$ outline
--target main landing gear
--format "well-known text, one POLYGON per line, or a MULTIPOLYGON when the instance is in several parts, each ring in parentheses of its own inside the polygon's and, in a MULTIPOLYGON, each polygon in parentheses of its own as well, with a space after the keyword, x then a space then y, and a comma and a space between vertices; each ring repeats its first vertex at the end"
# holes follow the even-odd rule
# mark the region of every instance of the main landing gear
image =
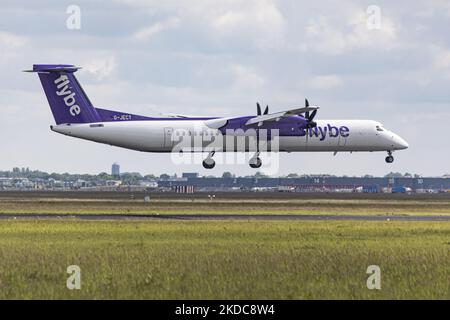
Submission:
MULTIPOLYGON (((215 152, 216 151, 211 151, 207 157, 202 163, 203 167, 206 169, 212 169, 214 168, 216 163, 215 162, 212 157, 214 156, 215 152)), ((259 159, 259 152, 257 152, 249 161, 249 166, 252 168, 256 169, 261 167, 262 165, 262 161, 260 157, 259 159)))
POLYGON ((214 156, 215 152, 216 151, 211 151, 208 156, 202 163, 204 168, 207 169, 213 169, 215 166, 215 161, 211 158, 214 156))
POLYGON ((393 163, 394 161, 394 156, 393 158, 392 153, 391 151, 387 151, 388 153, 388 155, 385 159, 386 163, 393 163))
POLYGON ((256 169, 261 167, 262 165, 262 161, 259 157, 259 152, 257 152, 249 161, 249 166, 252 168, 256 169))

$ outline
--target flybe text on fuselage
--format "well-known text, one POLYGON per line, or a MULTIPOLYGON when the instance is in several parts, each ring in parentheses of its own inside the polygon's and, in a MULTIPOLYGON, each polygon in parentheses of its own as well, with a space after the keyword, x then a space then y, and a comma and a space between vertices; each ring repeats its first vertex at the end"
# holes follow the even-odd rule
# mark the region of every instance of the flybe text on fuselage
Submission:
POLYGON ((327 126, 317 126, 313 128, 306 129, 302 129, 300 133, 300 136, 305 136, 308 129, 309 138, 310 137, 319 137, 320 141, 321 141, 325 140, 327 136, 331 138, 336 138, 340 136, 344 138, 348 137, 350 134, 350 129, 346 126, 341 126, 339 127, 333 126, 330 124, 325 125, 327 126))
POLYGON ((75 117, 81 113, 81 109, 76 103, 75 96, 75 92, 70 91, 70 83, 69 78, 65 75, 63 74, 53 82, 55 83, 57 88, 56 93, 59 96, 63 96, 63 99, 66 106, 69 107, 69 111, 71 115, 75 117))

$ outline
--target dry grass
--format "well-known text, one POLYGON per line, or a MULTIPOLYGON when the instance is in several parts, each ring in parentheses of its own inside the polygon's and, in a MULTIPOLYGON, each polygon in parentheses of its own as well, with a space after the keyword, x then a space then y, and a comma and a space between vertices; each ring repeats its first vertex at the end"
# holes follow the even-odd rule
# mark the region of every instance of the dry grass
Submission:
POLYGON ((236 214, 244 213, 253 214, 325 214, 329 215, 338 214, 352 214, 397 215, 450 215, 450 200, 430 201, 396 200, 372 200, 350 199, 337 200, 313 199, 306 200, 296 199, 263 199, 259 198, 249 199, 217 199, 213 200, 193 198, 189 199, 154 199, 149 203, 139 200, 122 199, 118 200, 110 199, 94 199, 38 198, 27 199, 23 198, 0 199, 0 213, 10 213, 14 214, 27 213, 90 213, 121 214, 125 213, 136 214, 236 214))

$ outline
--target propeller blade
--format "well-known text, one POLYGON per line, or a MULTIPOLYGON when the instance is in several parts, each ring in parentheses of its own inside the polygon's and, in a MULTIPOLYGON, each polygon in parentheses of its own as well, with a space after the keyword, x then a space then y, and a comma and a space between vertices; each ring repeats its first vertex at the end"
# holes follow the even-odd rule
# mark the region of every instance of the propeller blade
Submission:
POLYGON ((257 103, 257 114, 258 116, 261 115, 261 108, 259 103, 257 103))
MULTIPOLYGON (((309 102, 306 98, 305 101, 305 107, 309 107, 309 102)), ((309 112, 308 110, 305 114, 305 118, 308 119, 309 119, 309 112)))
POLYGON ((268 104, 265 109, 263 114, 265 115, 268 114, 269 110, 268 104))
POLYGON ((317 113, 317 109, 315 110, 310 114, 312 115, 309 115, 308 119, 309 121, 313 121, 313 120, 317 113))

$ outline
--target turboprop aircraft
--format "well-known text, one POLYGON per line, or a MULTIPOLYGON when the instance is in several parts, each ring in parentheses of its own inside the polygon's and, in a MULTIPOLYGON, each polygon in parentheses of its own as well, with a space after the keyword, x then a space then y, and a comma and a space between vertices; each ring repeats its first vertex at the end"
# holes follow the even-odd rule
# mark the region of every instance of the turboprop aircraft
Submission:
POLYGON ((249 152, 254 153, 248 164, 253 168, 261 167, 260 153, 265 151, 274 152, 363 152, 383 151, 387 152, 386 163, 394 162, 392 151, 408 148, 408 143, 398 135, 384 128, 381 123, 371 120, 315 120, 319 107, 310 105, 306 98, 304 107, 296 107, 286 111, 270 113, 267 105, 263 112, 259 103, 257 103, 257 114, 249 116, 225 117, 202 117, 179 115, 145 116, 96 107, 90 101, 74 74, 80 67, 63 64, 35 64, 32 69, 25 72, 37 72, 41 82, 56 124, 50 126, 51 130, 65 135, 134 150, 149 152, 206 152, 207 156, 202 163, 205 168, 211 169, 216 165, 213 157, 216 152, 249 152))

